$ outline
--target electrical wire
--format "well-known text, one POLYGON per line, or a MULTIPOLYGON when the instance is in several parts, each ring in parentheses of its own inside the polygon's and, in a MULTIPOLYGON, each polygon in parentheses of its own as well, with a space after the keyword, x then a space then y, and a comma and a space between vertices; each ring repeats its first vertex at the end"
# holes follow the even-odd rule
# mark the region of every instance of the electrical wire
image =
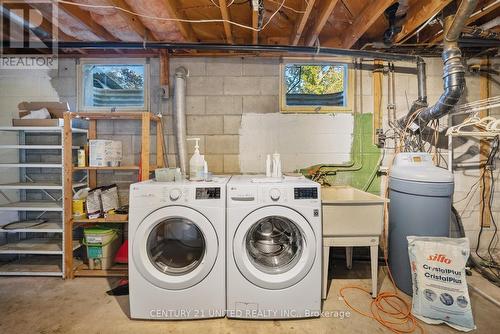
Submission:
POLYGON ((500 149, 500 137, 497 135, 494 139, 491 150, 486 161, 481 179, 482 185, 481 200, 483 204, 481 210, 481 223, 476 246, 475 253, 480 259, 484 261, 488 268, 497 278, 500 278, 499 262, 496 261, 491 252, 493 242, 497 236, 498 229, 492 210, 495 188, 495 177, 493 173, 494 167, 494 160, 500 149), (479 250, 484 227, 484 221, 486 205, 484 202, 486 202, 486 179, 485 175, 487 171, 490 176, 490 192, 488 202, 488 212, 487 212, 494 227, 494 231, 487 248, 488 259, 479 254, 479 250), (497 269, 495 273, 492 268, 492 267, 497 269))
MULTIPOLYGON (((296 9, 289 6, 283 5, 283 8, 287 9, 295 13, 299 14, 303 14, 307 11, 301 11, 296 9)), ((270 2, 277 3, 275 4, 280 4, 280 2, 275 0, 267 0, 270 2)))
MULTIPOLYGON (((235 0, 233 0, 228 4, 225 6, 228 8, 233 4, 235 0)), ((220 8, 220 6, 215 3, 214 0, 209 0, 218 8, 220 8)))
MULTIPOLYGON (((392 274, 388 265, 387 239, 388 231, 388 202, 386 201, 384 205, 384 230, 382 236, 382 241, 381 245, 383 249, 384 259, 388 275, 394 291, 390 291, 380 292, 373 300, 370 291, 360 286, 354 285, 349 285, 341 288, 339 294, 343 299, 345 304, 355 312, 375 320, 380 324, 394 333, 402 334, 405 333, 414 333, 417 329, 424 334, 424 330, 417 320, 411 313, 411 306, 400 296, 395 284, 392 274), (370 307, 370 313, 363 312, 351 305, 345 294, 345 290, 359 290, 364 292, 369 295, 371 300, 370 307)), ((388 196, 389 192, 388 177, 385 182, 385 195, 388 196)), ((389 164, 387 175, 389 176, 393 165, 394 155, 389 164)))
POLYGON ((63 4, 79 7, 87 8, 102 9, 114 9, 120 11, 139 17, 153 20, 173 22, 198 23, 228 23, 235 26, 246 29, 258 32, 264 30, 267 26, 279 12, 283 7, 286 1, 287 0, 283 0, 280 5, 276 10, 262 26, 263 27, 256 28, 236 22, 230 20, 222 19, 209 19, 195 20, 191 19, 169 18, 141 14, 118 6, 112 5, 97 5, 76 3, 64 0, 53 0, 58 3, 63 4))

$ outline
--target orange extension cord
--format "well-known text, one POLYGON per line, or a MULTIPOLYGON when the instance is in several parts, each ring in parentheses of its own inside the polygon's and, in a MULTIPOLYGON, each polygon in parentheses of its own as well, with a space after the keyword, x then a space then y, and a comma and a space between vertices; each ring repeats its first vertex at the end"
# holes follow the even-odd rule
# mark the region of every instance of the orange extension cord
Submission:
MULTIPOLYGON (((399 334, 408 333, 412 333, 419 329, 421 333, 425 333, 424 328, 420 325, 418 321, 411 313, 411 305, 404 300, 399 294, 393 279, 387 260, 387 250, 388 214, 388 205, 386 201, 384 208, 384 258, 388 274, 395 292, 381 292, 373 299, 370 291, 360 286, 354 285, 346 286, 340 289, 339 293, 347 306, 355 312, 367 317, 372 318, 391 331, 399 334), (370 307, 370 313, 363 312, 351 305, 346 298, 344 292, 349 289, 354 290, 360 290, 369 295, 371 300, 370 307)), ((386 184, 386 195, 388 192, 388 184, 386 184)), ((391 167, 388 171, 387 180, 390 173, 391 167)), ((392 162, 388 165, 392 167, 392 162)))
POLYGON ((399 296, 389 268, 387 264, 387 259, 385 256, 385 261, 390 279, 394 288, 394 292, 380 292, 375 299, 371 298, 371 292, 361 286, 351 285, 341 288, 339 293, 347 306, 357 313, 375 320, 393 332, 398 334, 415 332, 418 327, 421 333, 425 333, 423 327, 419 324, 417 319, 411 314, 411 306, 403 298, 399 296), (348 289, 353 289, 360 290, 369 295, 371 300, 370 309, 371 314, 363 312, 351 305, 346 298, 344 291, 348 289))

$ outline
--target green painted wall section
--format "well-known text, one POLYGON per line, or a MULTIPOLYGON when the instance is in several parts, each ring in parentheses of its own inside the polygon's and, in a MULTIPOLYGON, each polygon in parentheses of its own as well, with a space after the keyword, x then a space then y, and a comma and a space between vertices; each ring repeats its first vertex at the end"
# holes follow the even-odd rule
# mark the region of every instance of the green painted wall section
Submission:
MULTIPOLYGON (((380 195, 380 178, 376 172, 380 163, 381 151, 377 146, 372 143, 372 127, 373 113, 365 114, 354 114, 355 125, 354 126, 353 143, 351 151, 351 156, 352 166, 344 167, 334 165, 321 167, 321 172, 329 172, 325 179, 330 185, 349 185, 362 190, 369 184, 367 191, 376 195, 380 195), (369 179, 376 173, 371 184, 369 179)), ((314 166, 302 171, 306 176, 308 170, 314 169, 314 166)))
MULTIPOLYGON (((333 185, 349 185, 362 190, 368 184, 370 177, 378 168, 379 159, 381 158, 381 151, 377 146, 372 143, 373 133, 373 128, 372 124, 373 118, 373 113, 368 113, 364 114, 355 114, 355 122, 353 144, 351 154, 356 165, 361 162, 361 169, 354 171, 343 171, 340 168, 335 175, 327 175, 328 182, 333 185)), ((380 177, 376 174, 367 191, 374 194, 380 194, 380 177)))

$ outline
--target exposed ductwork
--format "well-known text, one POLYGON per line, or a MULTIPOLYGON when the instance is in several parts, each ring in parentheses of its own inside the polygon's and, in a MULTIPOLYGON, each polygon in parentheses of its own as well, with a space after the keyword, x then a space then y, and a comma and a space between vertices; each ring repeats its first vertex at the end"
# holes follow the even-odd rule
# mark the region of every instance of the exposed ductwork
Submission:
MULTIPOLYGON (((420 113, 413 123, 415 123, 414 129, 420 129, 426 125, 429 121, 440 118, 450 112, 458 102, 465 88, 465 68, 462 63, 462 55, 458 45, 458 39, 465 25, 466 19, 471 15, 477 4, 478 0, 462 0, 456 14, 445 18, 444 25, 445 36, 442 57, 444 65, 444 72, 443 76, 444 86, 444 90, 437 103, 430 107, 426 106, 426 99, 421 101, 421 91, 425 90, 425 82, 421 82, 421 76, 419 76, 419 99, 414 102, 405 120, 410 119, 416 111, 420 113)), ((423 71, 425 72, 425 63, 423 71)))
POLYGON ((174 112, 175 132, 179 166, 183 175, 188 173, 187 165, 186 122, 186 79, 188 72, 184 67, 178 67, 175 72, 174 79, 175 77, 174 86, 174 112))
POLYGON ((385 45, 392 45, 396 36, 402 29, 402 25, 404 20, 405 20, 409 5, 408 4, 408 0, 401 0, 394 3, 385 10, 384 14, 389 23, 389 27, 384 33, 383 40, 385 45))

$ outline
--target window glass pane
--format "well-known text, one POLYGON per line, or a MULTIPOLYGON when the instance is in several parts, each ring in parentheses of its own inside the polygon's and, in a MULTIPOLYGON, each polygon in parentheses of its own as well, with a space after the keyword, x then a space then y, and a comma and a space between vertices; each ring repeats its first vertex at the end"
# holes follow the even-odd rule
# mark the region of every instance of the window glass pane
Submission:
POLYGON ((287 106, 346 106, 346 89, 347 65, 343 64, 286 64, 284 68, 283 82, 287 106))
POLYGON ((85 64, 83 67, 83 107, 118 107, 144 107, 144 65, 136 64, 127 65, 121 64, 114 65, 102 64, 85 64))
POLYGON ((147 250, 148 256, 153 265, 160 271, 169 275, 183 275, 190 272, 200 265, 205 253, 205 240, 201 231, 194 223, 187 219, 183 218, 168 218, 155 226, 148 237, 147 242, 147 250))
POLYGON ((270 216, 257 221, 246 234, 246 246, 249 257, 255 266, 260 270, 267 273, 276 274, 285 272, 293 268, 300 258, 303 247, 302 235, 296 224, 287 218, 279 216, 270 216))

